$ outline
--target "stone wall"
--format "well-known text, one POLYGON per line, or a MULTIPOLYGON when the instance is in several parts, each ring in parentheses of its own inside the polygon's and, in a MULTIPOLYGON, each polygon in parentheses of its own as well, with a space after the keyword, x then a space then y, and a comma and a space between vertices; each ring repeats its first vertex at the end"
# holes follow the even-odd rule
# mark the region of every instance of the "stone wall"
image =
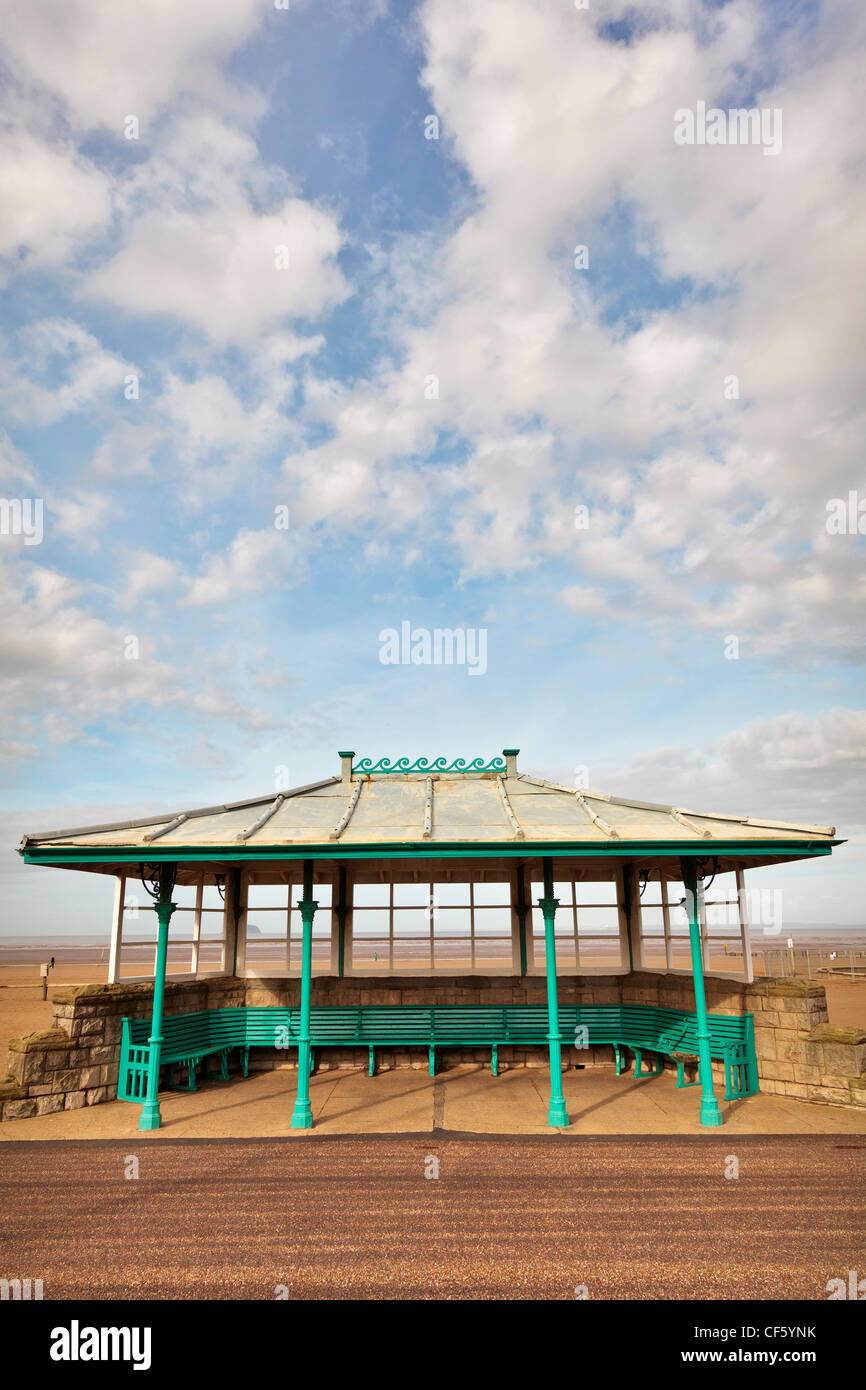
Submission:
MULTIPOLYGON (((80 1107, 116 1098, 122 1017, 149 1018, 152 1001, 152 984, 60 988, 53 995, 52 1029, 11 1040, 7 1081, 0 1083, 0 1119, 15 1119, 80 1107)), ((711 977, 706 984, 709 1011, 730 1014, 753 1013, 761 1091, 829 1104, 866 1106, 866 1031, 829 1026, 824 988, 812 981, 762 980, 750 985, 711 977)), ((313 1005, 500 1004, 546 1004, 546 983, 543 977, 323 977, 312 978, 313 1005)), ((694 1010, 694 994, 691 976, 634 973, 629 975, 559 977, 560 1003, 631 1003, 694 1010)), ((254 1006, 297 1006, 300 1001, 300 980, 284 978, 249 980, 222 977, 166 985, 166 1015, 223 1007, 254 1006)), ((377 1049, 377 1067, 427 1067, 426 1050, 377 1049)), ((547 1048, 500 1048, 500 1066, 548 1066, 547 1048)), ((295 1053, 255 1047, 250 1054, 251 1070, 296 1066, 295 1053)), ((358 1049, 320 1049, 317 1060, 322 1068, 358 1066, 365 1060, 358 1049)), ((489 1062, 489 1049, 442 1049, 436 1063, 443 1069, 470 1061, 489 1062)), ((611 1047, 582 1049, 580 1066, 612 1066, 611 1047)), ((721 1064, 713 1064, 717 1081, 723 1081, 721 1064)), ((570 1065, 577 1054, 565 1051, 570 1065)))
MULTIPOLYGON (((10 1040, 6 1082, 0 1082, 0 1118, 5 1120, 80 1108, 116 1098, 120 1051, 122 1017, 150 1018, 154 986, 146 984, 93 985, 57 989, 52 996, 53 1014, 51 1029, 10 1040)), ((221 978, 165 985, 165 1015, 243 1004, 244 981, 221 978)))

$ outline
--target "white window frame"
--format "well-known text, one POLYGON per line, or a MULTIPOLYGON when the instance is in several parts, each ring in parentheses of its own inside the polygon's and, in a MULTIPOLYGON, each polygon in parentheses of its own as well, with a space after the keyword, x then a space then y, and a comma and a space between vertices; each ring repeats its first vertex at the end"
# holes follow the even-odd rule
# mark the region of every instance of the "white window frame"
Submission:
MULTIPOLYGON (((645 943, 650 940, 657 943, 661 940, 657 932, 644 934, 641 904, 639 876, 635 868, 634 873, 633 952, 636 970, 659 974, 667 973, 686 976, 693 975, 690 957, 688 966, 675 965, 673 955, 675 941, 689 945, 688 935, 672 936, 670 920, 671 909, 680 905, 670 902, 669 887, 671 881, 664 875, 654 881, 660 885, 660 903, 647 903, 647 907, 662 911, 665 963, 660 964, 646 960, 645 943)), ((750 945, 750 935, 743 869, 726 870, 722 874, 734 873, 737 898, 711 899, 709 905, 737 906, 737 923, 731 925, 727 935, 739 942, 742 951, 743 967, 740 971, 712 968, 710 958, 710 942, 721 938, 708 936, 707 903, 703 891, 699 899, 699 921, 703 970, 706 977, 731 979, 740 982, 752 983, 754 976, 750 945)))
MULTIPOLYGON (((176 908, 169 925, 168 942, 170 950, 187 945, 190 949, 190 970, 174 971, 166 967, 166 979, 175 982, 213 978, 226 974, 228 953, 231 937, 231 907, 226 886, 226 900, 220 908, 203 907, 205 873, 202 869, 193 885, 196 891, 193 906, 176 908), (220 936, 204 938, 207 945, 220 945, 220 959, 218 969, 203 971, 199 970, 202 921, 204 914, 221 916, 222 930, 220 936), (176 936, 171 928, 178 926, 178 913, 192 913, 192 935, 176 936)), ((134 875, 123 873, 116 875, 108 972, 108 984, 146 983, 155 980, 156 970, 158 920, 153 912, 153 935, 124 939, 124 916, 129 907, 152 912, 152 907, 137 900, 133 905, 126 900, 127 886, 141 883, 134 875), (151 973, 128 975, 121 973, 124 944, 154 948, 154 965, 151 973)), ((142 885, 142 896, 148 896, 142 885)))
MULTIPOLYGON (((557 976, 629 974, 628 924, 624 904, 624 868, 618 865, 607 876, 601 877, 593 872, 589 874, 577 867, 566 869, 554 867, 554 883, 570 882, 572 886, 572 903, 557 907, 556 918, 558 926, 561 912, 571 910, 572 914, 575 964, 562 963, 557 956, 557 976), (616 910, 619 937, 581 930, 579 917, 580 909, 599 908, 616 910), (580 942, 597 941, 611 944, 618 939, 620 958, 619 965, 605 964, 594 965, 580 963, 580 942), (575 885, 579 883, 588 884, 602 882, 615 885, 615 903, 578 903, 575 885)), ((533 917, 543 893, 540 871, 530 864, 527 874, 527 891, 530 907, 526 919, 527 974, 542 975, 546 973, 544 939, 535 935, 533 917), (541 948, 536 954, 536 940, 541 948)), ((562 933, 557 933, 558 941, 562 933)))

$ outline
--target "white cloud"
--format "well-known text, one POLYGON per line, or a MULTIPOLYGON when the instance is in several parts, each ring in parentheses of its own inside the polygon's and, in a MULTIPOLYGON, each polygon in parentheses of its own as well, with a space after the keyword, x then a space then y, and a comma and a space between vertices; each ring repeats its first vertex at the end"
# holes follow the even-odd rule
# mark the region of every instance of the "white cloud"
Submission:
POLYGON ((335 260, 342 238, 333 216, 297 198, 288 198, 271 213, 260 214, 247 204, 227 201, 206 209, 168 208, 143 213, 132 225, 124 248, 86 280, 88 293, 133 314, 171 316, 189 324, 217 342, 239 341, 250 345, 259 334, 288 318, 313 318, 344 300, 349 291, 335 260), (288 247, 288 268, 276 267, 277 247, 288 247))
POLYGON ((226 554, 212 556, 206 563, 201 574, 191 581, 185 600, 187 604, 197 606, 228 602, 243 595, 297 581, 302 572, 297 545, 289 531, 272 528, 258 531, 242 530, 235 536, 226 554))
POLYGON ((193 93, 224 103, 240 100, 226 82, 220 67, 231 52, 250 36, 264 16, 260 0, 210 0, 204 5, 178 5, 172 0, 138 0, 132 7, 101 0, 49 0, 35 5, 26 0, 3 0, 0 11, 6 60, 15 76, 25 85, 36 83, 58 98, 72 123, 85 128, 104 125, 120 134, 125 116, 136 113, 145 127, 165 103, 180 93, 193 93))
POLYGON ((592 786, 606 793, 641 798, 701 811, 783 820, 797 823, 834 825, 840 837, 866 828, 862 789, 866 768, 866 710, 833 708, 810 717, 794 712, 754 721, 700 747, 672 746, 652 749, 619 763, 609 758, 589 769, 592 786))
MULTIPOLYGON (((747 0, 705 14, 700 38, 692 6, 658 3, 629 45, 603 39, 594 14, 551 2, 428 0, 420 12, 431 106, 442 120, 442 139, 465 165, 478 198, 442 247, 422 252, 439 280, 435 294, 404 242, 377 301, 394 305, 390 326, 401 357, 349 391, 309 390, 307 413, 332 431, 327 442, 285 460, 307 516, 335 527, 375 520, 381 530, 426 523, 430 505, 441 507, 464 574, 513 572, 549 557, 572 564, 580 580, 563 601, 585 605, 577 590, 618 595, 616 611, 738 634, 750 652, 799 649, 802 660, 830 647, 849 658, 858 655, 865 577, 856 538, 826 536, 826 502, 864 480, 859 440, 866 420, 857 375, 862 362, 863 279, 857 269, 866 196, 856 173, 866 150, 863 125, 851 103, 866 46, 866 15, 847 4, 809 30, 765 31, 767 12, 747 0), (697 99, 742 104, 755 86, 762 105, 784 107, 784 152, 769 160, 758 147, 679 147, 673 143, 673 112, 697 99), (689 275, 703 291, 624 323, 606 321, 612 290, 599 275, 610 258, 611 226, 626 210, 634 220, 640 249, 660 278, 689 275), (551 436, 550 461, 533 480, 508 448, 485 464, 488 442, 536 432, 551 436), (407 465, 430 450, 440 428, 470 441, 465 466, 416 470, 417 486, 403 486, 407 465), (593 519, 586 533, 573 527, 573 505, 589 505, 593 519), (574 245, 590 245, 589 270, 572 268, 574 245), (439 401, 424 398, 427 375, 439 377, 439 401), (739 377, 740 399, 725 399, 725 379, 739 377), (765 76, 770 42, 778 76, 770 87, 765 76)), ((616 5, 604 18, 634 12, 616 5)))
POLYGON ((103 411, 111 404, 123 401, 125 377, 134 370, 123 358, 107 349, 82 325, 70 319, 57 317, 39 320, 20 332, 13 366, 11 360, 5 369, 3 387, 11 417, 31 423, 50 424, 70 413, 96 408, 103 411), (53 385, 44 386, 37 379, 38 375, 50 379, 53 385))
POLYGON ((87 551, 99 547, 102 531, 107 521, 115 514, 115 501, 104 493, 79 490, 64 496, 52 496, 49 507, 49 528, 74 540, 77 546, 87 551))
POLYGON ((10 258, 24 268, 60 265, 85 239, 101 232, 109 225, 111 215, 110 180, 70 144, 55 139, 50 145, 35 134, 22 129, 0 132, 0 177, 4 195, 0 203, 0 258, 10 258))

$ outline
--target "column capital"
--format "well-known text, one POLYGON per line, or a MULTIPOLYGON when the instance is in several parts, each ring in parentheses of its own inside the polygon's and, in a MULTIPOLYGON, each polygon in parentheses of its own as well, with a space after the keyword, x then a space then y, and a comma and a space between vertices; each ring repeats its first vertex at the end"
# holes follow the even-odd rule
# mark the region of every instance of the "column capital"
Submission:
POLYGON ((545 917, 554 915, 559 905, 559 899, 554 897, 544 897, 538 900, 538 905, 541 909, 545 917))

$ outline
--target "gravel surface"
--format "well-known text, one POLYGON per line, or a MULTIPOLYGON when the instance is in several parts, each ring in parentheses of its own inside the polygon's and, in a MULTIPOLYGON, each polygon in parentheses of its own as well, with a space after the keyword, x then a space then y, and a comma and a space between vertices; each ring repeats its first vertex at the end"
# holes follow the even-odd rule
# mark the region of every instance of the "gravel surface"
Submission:
POLYGON ((866 1268, 866 1142, 854 1136, 666 1140, 456 1137, 447 1134, 233 1141, 7 1143, 0 1150, 1 1274, 44 1279, 44 1298, 274 1299, 280 1285, 293 1298, 574 1298, 577 1285, 598 1299, 785 1298, 826 1299, 826 1280, 866 1268), (724 1177, 730 1154, 739 1159, 739 1179, 724 1177), (125 1178, 133 1157, 138 1160, 139 1178, 125 1178))

